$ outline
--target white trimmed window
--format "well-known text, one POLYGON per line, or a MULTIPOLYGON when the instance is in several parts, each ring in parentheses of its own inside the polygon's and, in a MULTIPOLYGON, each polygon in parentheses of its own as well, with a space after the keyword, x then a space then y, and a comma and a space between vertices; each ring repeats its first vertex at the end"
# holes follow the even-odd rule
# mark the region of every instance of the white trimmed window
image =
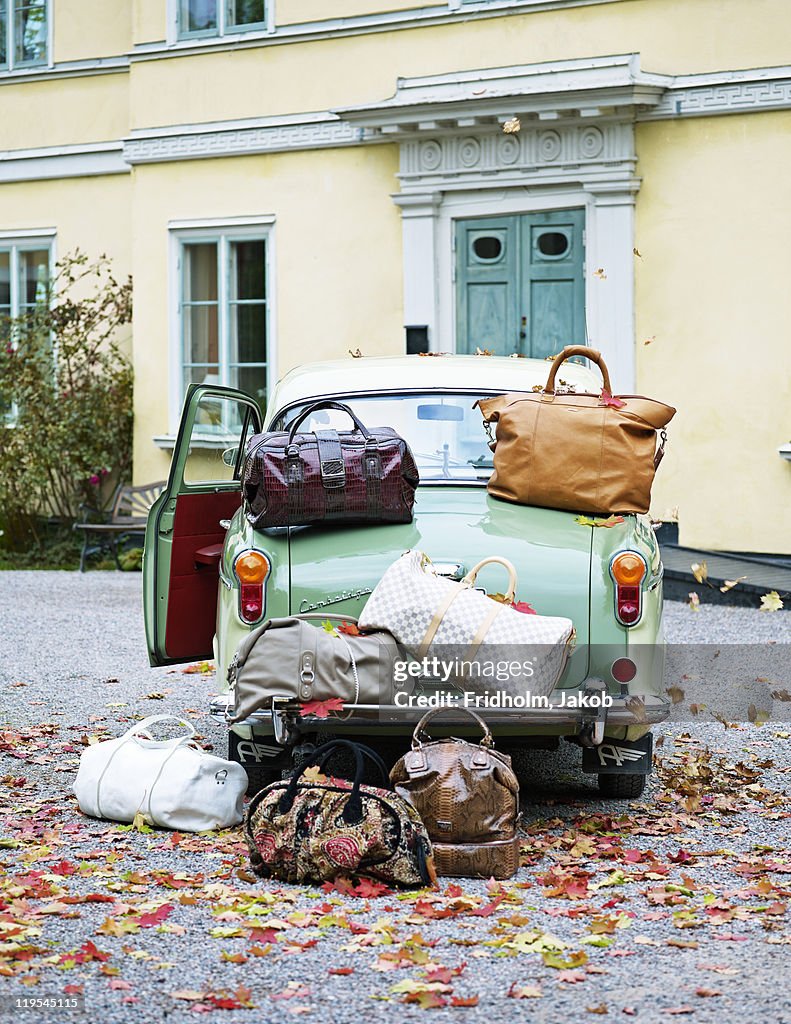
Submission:
MULTIPOLYGON (((17 348, 17 340, 12 325, 13 321, 38 304, 47 300, 49 285, 52 274, 52 238, 32 236, 28 238, 11 239, 0 235, 0 344, 17 348)), ((0 422, 13 423, 16 418, 14 405, 4 407, 0 404, 0 422)))
POLYGON ((219 36, 246 31, 265 30, 267 26, 267 0, 178 0, 178 33, 181 38, 190 38, 204 36, 219 36))
POLYGON ((48 40, 49 0, 0 0, 0 70, 11 70, 43 65, 48 63, 48 40))
POLYGON ((180 397, 189 383, 221 384, 247 392, 263 406, 266 400, 269 363, 269 233, 264 226, 208 232, 178 232, 178 284, 180 397))

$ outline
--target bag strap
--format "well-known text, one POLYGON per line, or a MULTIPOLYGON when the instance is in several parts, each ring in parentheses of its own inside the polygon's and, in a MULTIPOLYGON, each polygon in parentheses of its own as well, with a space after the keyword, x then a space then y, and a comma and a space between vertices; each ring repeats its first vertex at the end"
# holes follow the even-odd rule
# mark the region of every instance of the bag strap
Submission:
POLYGON ((565 347, 553 360, 544 390, 545 394, 551 395, 555 394, 555 381, 556 375, 562 363, 575 356, 582 356, 587 358, 598 365, 602 375, 604 389, 612 394, 611 384, 607 367, 599 351, 586 346, 573 345, 565 347))
POLYGON ((196 734, 195 728, 185 719, 176 716, 164 714, 150 716, 133 725, 121 738, 130 739, 151 749, 173 747, 191 741, 196 734), (188 731, 186 734, 165 741, 156 741, 147 736, 148 727, 156 723, 165 721, 177 723, 186 727, 188 731))
POLYGON ((461 711, 474 719, 481 728, 484 735, 479 745, 489 748, 493 746, 493 739, 487 723, 475 712, 468 708, 460 706, 455 708, 442 707, 429 710, 420 720, 414 730, 412 741, 412 749, 420 749, 424 740, 430 741, 431 737, 424 731, 430 720, 439 714, 448 710, 461 711))
POLYGON ((302 411, 295 420, 291 426, 287 445, 291 445, 296 434, 299 426, 306 418, 314 412, 324 409, 334 409, 342 412, 348 415, 367 442, 371 437, 370 433, 360 420, 348 405, 335 401, 326 400, 313 403, 302 411))
POLYGON ((386 767, 380 756, 367 746, 342 739, 337 739, 324 744, 317 748, 309 758, 293 775, 278 804, 278 809, 281 814, 288 813, 293 805, 301 777, 308 768, 315 765, 321 771, 333 755, 344 749, 350 750, 355 758, 355 773, 351 793, 344 807, 343 814, 344 821, 348 823, 360 822, 363 814, 360 791, 364 770, 364 756, 372 761, 379 770, 385 788, 391 789, 392 787, 386 767))
POLYGON ((479 571, 487 564, 499 564, 506 568, 509 575, 509 580, 508 589, 505 596, 507 602, 513 603, 515 599, 515 595, 517 584, 517 575, 516 570, 513 564, 505 558, 498 556, 489 556, 478 562, 466 575, 461 582, 474 587, 479 571))

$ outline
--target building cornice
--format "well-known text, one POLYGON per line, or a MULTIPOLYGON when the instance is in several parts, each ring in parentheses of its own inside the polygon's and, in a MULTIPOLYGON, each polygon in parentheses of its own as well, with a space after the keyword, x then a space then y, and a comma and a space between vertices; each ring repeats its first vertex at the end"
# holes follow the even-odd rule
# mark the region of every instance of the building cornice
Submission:
POLYGON ((635 155, 610 146, 617 124, 791 109, 791 66, 731 71, 671 77, 643 73, 633 54, 399 80, 395 96, 378 104, 307 113, 133 130, 124 140, 0 152, 0 182, 124 173, 137 164, 354 146, 391 142, 405 143, 401 186, 430 187, 433 162, 456 170, 459 184, 489 172, 493 156, 505 157, 516 181, 523 170, 537 169, 550 181, 555 154, 568 154, 568 164, 618 163, 627 175, 635 155), (509 136, 501 131, 504 121, 518 115, 522 130, 509 136), (465 139, 477 139, 480 146, 469 145, 461 152, 465 139), (433 144, 409 149, 410 141, 433 144), (487 151, 499 146, 497 155, 487 151))
POLYGON ((246 119, 134 131, 123 141, 124 159, 131 164, 256 154, 281 151, 343 147, 359 144, 363 136, 362 130, 327 111, 303 114, 246 119))
POLYGON ((22 150, 0 151, 0 184, 6 183, 50 179, 69 178, 128 173, 130 168, 123 155, 123 143, 119 141, 90 143, 22 150))

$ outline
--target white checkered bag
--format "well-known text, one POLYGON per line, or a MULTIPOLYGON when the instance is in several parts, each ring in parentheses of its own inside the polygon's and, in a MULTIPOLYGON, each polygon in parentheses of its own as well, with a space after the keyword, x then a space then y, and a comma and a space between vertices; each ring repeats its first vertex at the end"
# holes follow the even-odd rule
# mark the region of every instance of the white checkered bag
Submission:
POLYGON ((574 636, 573 622, 566 618, 527 614, 513 609, 517 583, 516 569, 507 559, 494 556, 482 560, 459 582, 437 575, 427 555, 419 551, 408 551, 389 567, 367 601, 357 624, 363 630, 387 630, 416 658, 460 659, 471 667, 461 673, 466 689, 474 688, 475 683, 510 692, 528 692, 534 696, 549 696, 562 674, 574 636), (496 601, 474 586, 478 573, 487 563, 501 563, 509 572, 509 583, 504 602, 496 601), (523 673, 508 679, 482 671, 483 660, 499 662, 532 662, 532 673, 527 679, 523 673))

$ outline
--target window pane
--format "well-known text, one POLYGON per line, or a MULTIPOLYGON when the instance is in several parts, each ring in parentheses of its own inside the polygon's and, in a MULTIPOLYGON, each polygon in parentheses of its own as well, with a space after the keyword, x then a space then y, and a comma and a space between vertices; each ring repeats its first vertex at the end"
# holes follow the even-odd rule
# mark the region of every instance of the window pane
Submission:
POLYGON ((254 367, 250 366, 231 367, 229 385, 243 391, 258 401, 261 406, 265 405, 266 395, 267 369, 263 366, 254 367))
POLYGON ((194 383, 216 384, 220 384, 219 371, 219 367, 217 364, 209 365, 187 365, 184 369, 184 386, 194 383))
POLYGON ((15 63, 41 63, 46 61, 47 35, 46 0, 18 0, 15 4, 15 63))
POLYGON ((0 66, 5 66, 8 60, 7 43, 6 6, 3 3, 0 7, 0 66))
POLYGON ((180 23, 182 32, 206 32, 217 29, 217 0, 181 0, 181 14, 180 23))
POLYGON ((33 250, 27 251, 21 250, 18 255, 19 265, 19 298, 20 308, 31 307, 41 302, 45 302, 47 298, 49 271, 49 254, 47 250, 33 250))
POLYGON ((233 400, 211 396, 203 396, 199 403, 190 439, 189 453, 184 466, 184 479, 189 483, 221 482, 233 479, 233 465, 227 466, 222 459, 223 450, 237 449, 241 441, 242 427, 248 407, 233 400))
POLYGON ((261 240, 231 242, 231 299, 264 299, 266 294, 265 285, 265 242, 261 240))
POLYGON ((183 276, 183 292, 184 300, 188 302, 201 301, 217 301, 217 243, 201 243, 184 245, 183 276))
POLYGON ((228 0, 227 13, 227 25, 234 26, 249 25, 262 23, 266 20, 265 5, 265 0, 228 0))
POLYGON ((0 254, 0 306, 7 310, 6 315, 10 314, 10 252, 3 250, 0 254))
POLYGON ((216 305, 185 306, 183 313, 184 343, 184 363, 189 364, 217 364, 219 360, 218 329, 218 310, 216 305))
POLYGON ((232 363, 266 362, 266 306, 261 304, 232 305, 230 312, 230 359, 232 363))

